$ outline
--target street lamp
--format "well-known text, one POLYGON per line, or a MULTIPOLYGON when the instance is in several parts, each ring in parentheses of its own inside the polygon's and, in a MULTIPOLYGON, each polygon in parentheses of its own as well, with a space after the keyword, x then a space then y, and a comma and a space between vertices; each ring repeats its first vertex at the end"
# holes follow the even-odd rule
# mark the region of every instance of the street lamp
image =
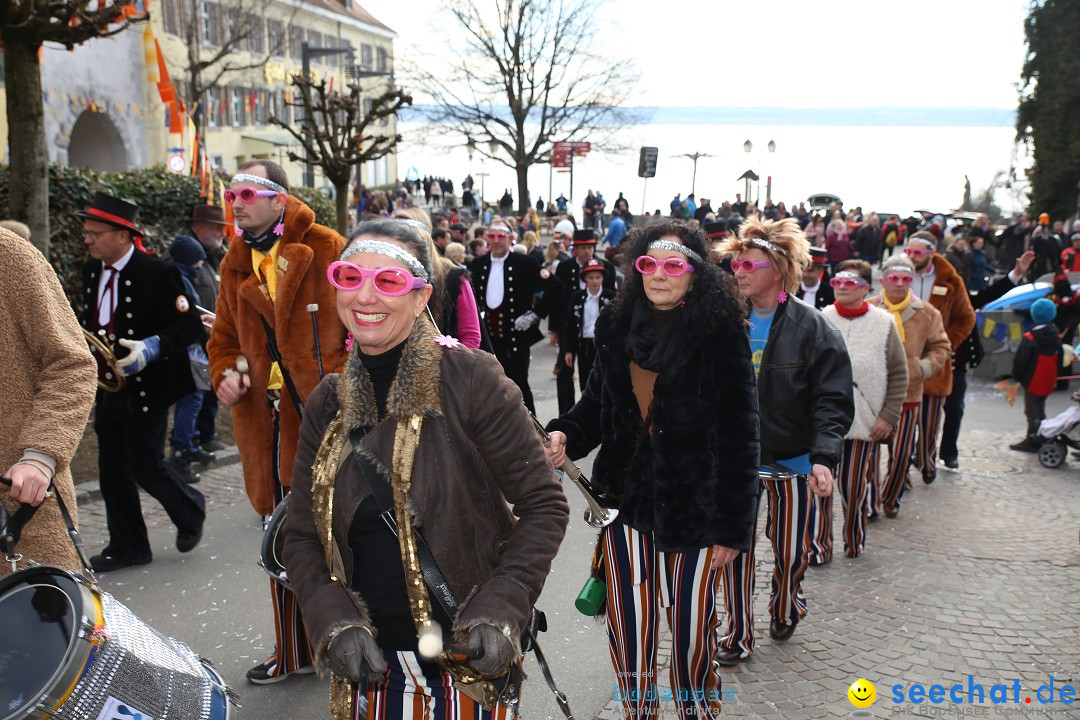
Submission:
POLYGON ((686 153, 674 156, 675 157, 687 157, 693 161, 693 170, 691 194, 696 194, 696 170, 697 162, 700 158, 711 157, 716 157, 710 154, 697 152, 696 151, 692 153, 686 153))
MULTIPOLYGON (((753 145, 749 138, 743 144, 744 153, 748 154, 752 153, 753 145)), ((748 175, 744 173, 745 183, 745 190, 747 197, 747 202, 749 202, 750 186, 750 179, 748 175)), ((767 145, 768 153, 773 154, 776 150, 776 143, 771 138, 767 145)), ((771 175, 767 182, 767 199, 771 198, 771 175)), ((758 184, 758 196, 755 200, 755 206, 760 200, 760 188, 758 184)), ((761 162, 759 158, 758 173, 755 174, 760 176, 760 166, 761 162)))

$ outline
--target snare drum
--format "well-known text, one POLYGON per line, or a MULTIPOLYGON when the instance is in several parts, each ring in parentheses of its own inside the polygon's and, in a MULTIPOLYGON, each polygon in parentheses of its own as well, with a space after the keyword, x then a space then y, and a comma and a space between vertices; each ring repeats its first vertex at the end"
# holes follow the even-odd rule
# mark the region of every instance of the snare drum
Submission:
POLYGON ((285 519, 290 495, 286 495, 276 507, 265 525, 258 563, 271 577, 288 589, 292 590, 291 583, 288 579, 283 560, 283 550, 284 536, 282 527, 285 519))
POLYGON ((236 699, 219 674, 184 644, 159 633, 143 623, 122 604, 80 576, 56 567, 36 566, 0 579, 0 616, 3 620, 0 667, 0 720, 23 718, 82 718, 145 717, 182 720, 231 720, 236 699))

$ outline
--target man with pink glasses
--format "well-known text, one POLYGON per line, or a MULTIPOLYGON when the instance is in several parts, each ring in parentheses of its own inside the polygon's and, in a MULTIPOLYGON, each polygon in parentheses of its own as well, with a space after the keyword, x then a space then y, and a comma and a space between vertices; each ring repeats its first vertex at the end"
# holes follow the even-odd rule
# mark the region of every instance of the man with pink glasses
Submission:
MULTIPOLYGON (((963 344, 974 326, 975 314, 963 279, 948 260, 936 252, 937 240, 930 232, 920 231, 910 237, 905 247, 905 254, 915 270, 910 288, 912 295, 939 310, 953 353, 963 344)), ((931 484, 937 477, 938 436, 941 429, 945 400, 953 390, 953 368, 951 354, 944 367, 924 383, 920 414, 915 466, 921 471, 924 483, 931 484)))
MULTIPOLYGON (((336 290, 327 280, 327 270, 344 248, 344 239, 333 230, 316 224, 313 211, 289 193, 288 178, 282 168, 269 160, 241 164, 226 193, 241 237, 233 241, 220 267, 221 280, 213 331, 208 346, 211 376, 220 403, 233 407, 234 433, 242 461, 247 494, 257 513, 268 517, 290 491, 301 420, 299 409, 324 374, 343 368, 345 331, 335 311, 336 290), (267 343, 274 343, 281 360, 273 360, 267 343)), ((274 654, 248 672, 248 680, 257 684, 275 683, 295 673, 313 673, 310 647, 293 593, 271 580, 276 633, 274 654)))
POLYGON ((533 398, 528 379, 531 346, 544 337, 538 327, 541 316, 548 315, 545 307, 533 307, 534 296, 540 288, 540 266, 532 257, 509 251, 516 235, 501 218, 494 221, 485 234, 490 249, 489 253, 474 260, 471 270, 475 280, 479 307, 496 357, 502 366, 507 377, 518 386, 528 409, 535 414, 533 398))

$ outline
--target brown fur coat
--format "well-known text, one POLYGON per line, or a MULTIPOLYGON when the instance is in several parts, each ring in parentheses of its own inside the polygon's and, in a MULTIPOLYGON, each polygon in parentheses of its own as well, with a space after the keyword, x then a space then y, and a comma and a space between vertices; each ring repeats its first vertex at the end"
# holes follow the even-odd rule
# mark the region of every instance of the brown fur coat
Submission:
MULTIPOLYGON (((247 494, 257 513, 270 514, 275 504, 272 470, 273 438, 272 416, 265 396, 271 362, 266 346, 267 338, 259 316, 266 319, 276 335, 283 362, 303 402, 320 381, 310 314, 305 307, 317 302, 318 329, 325 374, 340 371, 344 364, 345 330, 336 312, 336 292, 325 276, 328 265, 339 258, 345 240, 333 230, 314 223, 314 211, 290 195, 285 209, 285 230, 279 254, 284 271, 277 284, 276 299, 272 305, 253 269, 251 250, 243 240, 234 241, 222 263, 216 319, 208 346, 211 376, 216 388, 226 369, 235 368, 237 355, 244 355, 249 361, 251 388, 233 408, 234 434, 242 460, 247 494)), ((284 387, 280 403, 280 482, 290 488, 300 420, 284 387)))
MULTIPOLYGON (((951 349, 955 352, 969 335, 975 323, 975 313, 962 278, 949 261, 935 252, 932 257, 936 278, 929 302, 941 315, 942 323, 951 343, 951 349)), ((951 393, 953 380, 952 369, 952 358, 950 353, 946 363, 938 373, 924 382, 923 391, 926 395, 947 396, 951 393)))
MULTIPOLYGON (((29 242, 5 230, 0 230, 0 282, 0 307, 5 308, 0 320, 0 345, 5 349, 0 362, 0 374, 4 379, 4 390, 0 395, 0 472, 6 473, 28 447, 44 452, 58 461, 54 482, 72 515, 76 514, 75 494, 69 464, 82 437, 96 392, 96 367, 75 316, 49 263, 29 242)), ((78 570, 79 563, 54 499, 46 499, 25 529, 17 549, 27 560, 78 570)), ((6 490, 0 490, 0 497, 11 514, 19 505, 8 498, 6 490)), ((10 571, 10 564, 0 561, 0 577, 10 571)))

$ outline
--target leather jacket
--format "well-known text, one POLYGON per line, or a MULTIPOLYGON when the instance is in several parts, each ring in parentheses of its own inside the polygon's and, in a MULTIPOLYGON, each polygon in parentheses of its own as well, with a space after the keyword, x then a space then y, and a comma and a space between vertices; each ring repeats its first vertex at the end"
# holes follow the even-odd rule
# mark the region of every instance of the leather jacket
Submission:
POLYGON ((504 375, 494 356, 465 348, 445 349, 435 343, 430 323, 422 321, 406 345, 387 401, 387 418, 377 419, 370 377, 353 352, 342 375, 330 374, 312 393, 306 406, 296 457, 290 505, 285 524, 285 564, 302 610, 305 625, 320 661, 335 630, 350 626, 372 627, 363 599, 352 588, 353 559, 348 534, 358 507, 371 492, 359 464, 348 460, 340 467, 334 483, 332 528, 343 562, 345 584, 331 580, 312 510, 312 466, 327 426, 340 408, 345 428, 371 427, 362 440, 362 454, 389 483, 397 419, 424 415, 420 440, 415 454, 410 494, 415 530, 424 537, 458 604, 453 630, 466 630, 482 622, 509 628, 508 638, 519 639, 544 584, 568 523, 569 507, 517 388, 504 375))
POLYGON ((844 439, 854 418, 853 379, 848 353, 843 339, 820 312, 794 297, 777 306, 768 341, 764 350, 757 380, 761 431, 761 459, 764 464, 809 453, 812 463, 834 468, 840 460, 844 439))

